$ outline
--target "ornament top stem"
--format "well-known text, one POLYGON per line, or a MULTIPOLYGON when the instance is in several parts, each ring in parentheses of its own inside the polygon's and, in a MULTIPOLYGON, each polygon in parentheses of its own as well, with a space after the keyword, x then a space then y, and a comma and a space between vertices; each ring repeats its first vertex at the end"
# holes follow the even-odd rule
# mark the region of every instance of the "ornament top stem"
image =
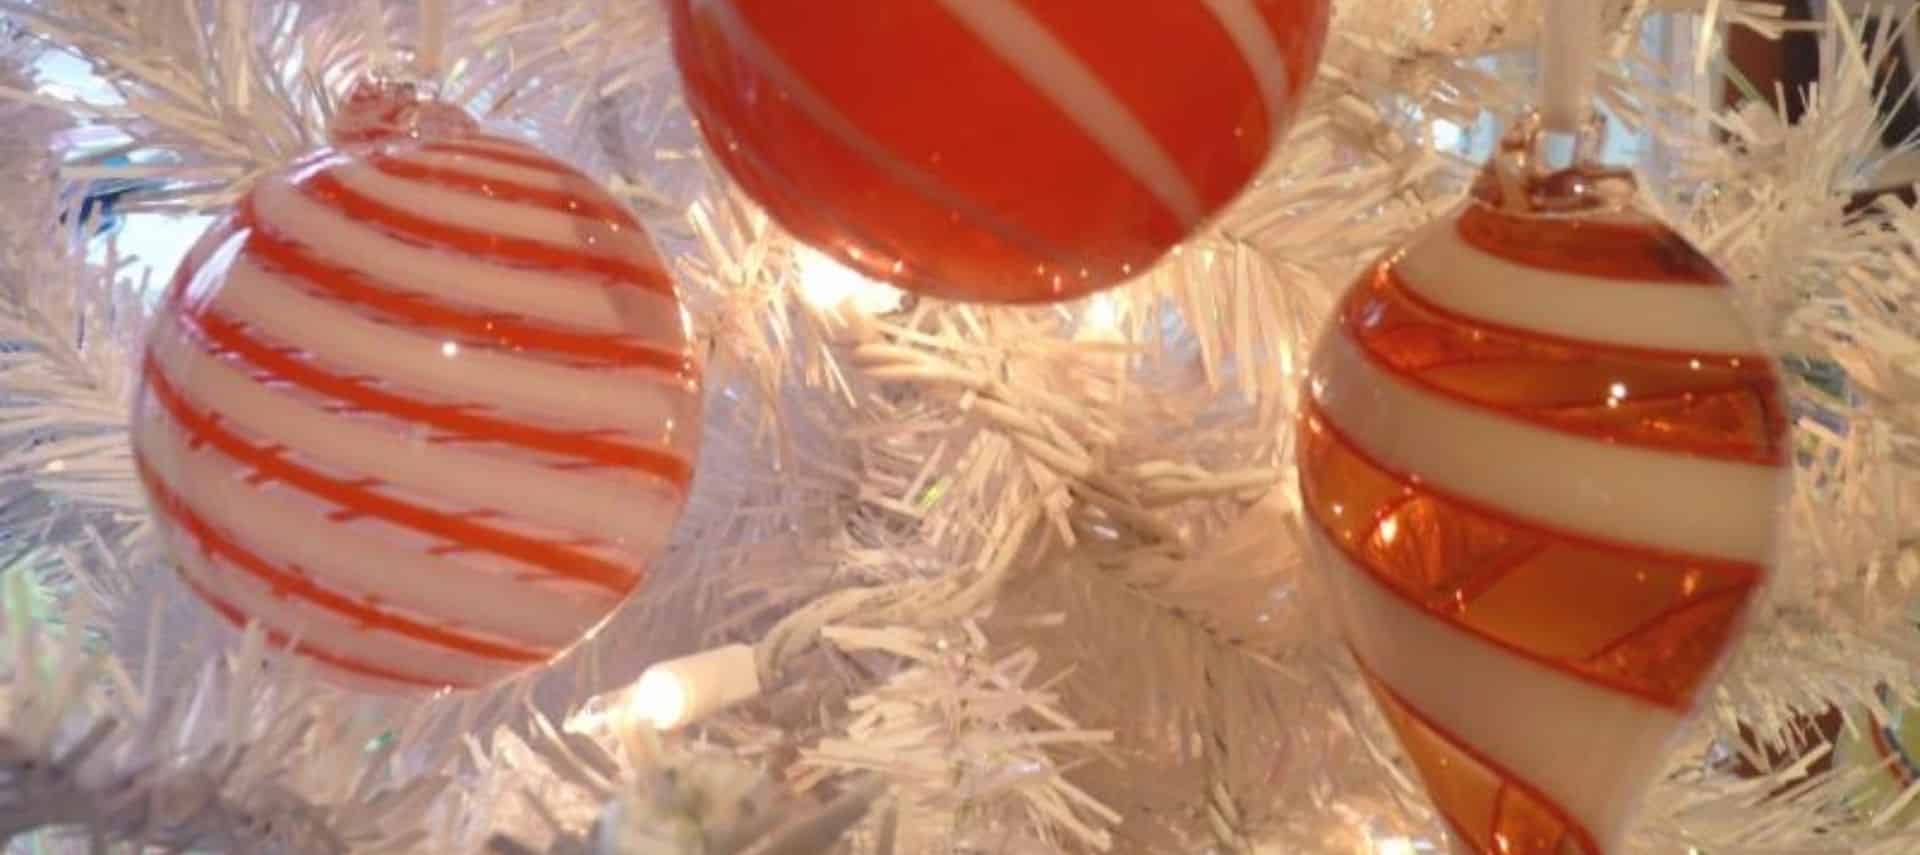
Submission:
POLYGON ((441 73, 449 23, 447 0, 419 0, 420 26, 420 47, 415 59, 415 69, 423 79, 438 81, 441 73))
POLYGON ((1600 10, 1602 5, 1594 0, 1549 0, 1543 7, 1545 36, 1540 57, 1542 118, 1548 128, 1564 131, 1578 131, 1590 109, 1602 37, 1600 10))

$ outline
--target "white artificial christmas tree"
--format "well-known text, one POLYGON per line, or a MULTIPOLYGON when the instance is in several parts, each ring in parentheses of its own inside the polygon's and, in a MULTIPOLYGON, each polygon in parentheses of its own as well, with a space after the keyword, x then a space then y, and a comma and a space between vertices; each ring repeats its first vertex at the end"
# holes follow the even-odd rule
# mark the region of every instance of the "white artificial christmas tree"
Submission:
MULTIPOLYGON (((0 3, 0 187, 0 523, 9 650, 0 702, 0 837, 25 851, 728 853, 1405 853, 1439 851, 1446 833, 1375 711, 1303 568, 1293 470, 1296 389, 1313 334, 1361 266, 1455 203, 1500 129, 1534 100, 1538 0, 1348 0, 1338 6, 1323 68, 1293 129, 1251 192, 1152 270, 1118 289, 1043 309, 978 306, 918 298, 862 278, 786 237, 710 162, 679 93, 662 10, 644 0, 40 0, 0 3), (144 323, 187 243, 255 179, 318 147, 335 101, 368 71, 403 67, 436 85, 443 98, 606 181, 651 231, 680 284, 705 361, 708 428, 687 513, 646 587, 588 643, 554 666, 497 689, 403 701, 342 692, 276 655, 262 631, 230 632, 181 586, 161 550, 129 454, 126 415, 144 323)), ((1801 714, 1912 698, 1920 649, 1908 612, 1920 574, 1910 498, 1920 461, 1920 212, 1895 198, 1849 208, 1882 161, 1914 151, 1882 146, 1874 69, 1902 43, 1837 9, 1816 25, 1827 59, 1808 114, 1792 125, 1760 100, 1722 108, 1720 45, 1729 27, 1780 35, 1779 6, 1743 0, 1598 3, 1597 95, 1652 202, 1734 277, 1745 309, 1788 366, 1798 476, 1785 562, 1733 668, 1641 813, 1632 852, 1906 852, 1920 835, 1849 800, 1879 768, 1845 766, 1790 786, 1825 750, 1764 762, 1801 714), (1764 773, 1737 775, 1732 755, 1749 755, 1764 773)))

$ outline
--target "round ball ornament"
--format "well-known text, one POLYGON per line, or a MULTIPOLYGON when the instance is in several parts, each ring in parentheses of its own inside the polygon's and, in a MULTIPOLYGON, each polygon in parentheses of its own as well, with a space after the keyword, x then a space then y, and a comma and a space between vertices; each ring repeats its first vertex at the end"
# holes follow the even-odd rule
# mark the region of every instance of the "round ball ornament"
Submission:
POLYGON ((1328 0, 1153 0, 1116 12, 1110 0, 669 0, 674 49, 688 101, 713 154, 738 183, 795 237, 871 277, 931 296, 985 302, 1030 303, 1065 299, 1113 285, 1143 271, 1243 191, 1283 136, 1316 69, 1328 26, 1328 0))
POLYGON ((421 98, 401 85, 371 84, 350 97, 331 133, 337 143, 260 182, 188 252, 149 331, 133 413, 135 459, 157 522, 185 584, 233 624, 258 621, 270 639, 311 661, 323 675, 365 690, 397 692, 479 687, 547 662, 587 636, 639 585, 684 505, 701 431, 700 385, 685 313, 649 240, 629 213, 590 179, 528 145, 485 133, 455 108, 421 98))
POLYGON ((1462 209, 1370 267, 1344 296, 1311 361, 1299 430, 1300 490, 1316 561, 1368 684, 1464 854, 1591 855, 1615 853, 1635 807, 1662 769, 1670 746, 1739 638, 1747 608, 1769 577, 1789 474, 1785 409, 1775 368, 1735 306, 1727 277, 1675 232, 1636 208, 1633 175, 1596 166, 1600 128, 1588 128, 1572 167, 1553 169, 1535 154, 1543 144, 1537 123, 1525 122, 1508 137, 1462 209))

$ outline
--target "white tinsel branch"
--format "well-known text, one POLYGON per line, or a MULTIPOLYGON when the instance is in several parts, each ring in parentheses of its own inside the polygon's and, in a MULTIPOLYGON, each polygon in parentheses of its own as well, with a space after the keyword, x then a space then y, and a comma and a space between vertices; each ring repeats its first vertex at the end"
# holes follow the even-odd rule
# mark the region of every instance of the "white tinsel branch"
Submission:
MULTIPOLYGON (((1531 2, 1345 3, 1322 83, 1263 181, 1231 213, 1136 284, 1053 310, 988 309, 893 297, 863 310, 809 296, 820 268, 710 171, 677 97, 653 4, 481 3, 446 32, 448 93, 615 178, 676 262, 709 353, 709 435, 700 482, 677 542, 645 594, 594 641, 540 679, 468 699, 361 708, 307 684, 220 675, 137 693, 111 734, 194 729, 193 751, 135 751, 97 786, 210 787, 223 795, 183 829, 131 814, 22 814, 21 826, 57 819, 114 839, 258 841, 243 815, 357 846, 456 852, 501 832, 533 851, 585 851, 604 804, 639 789, 646 774, 609 733, 565 734, 550 723, 656 659, 731 640, 759 641, 768 697, 709 723, 701 735, 768 766, 794 799, 829 806, 849 769, 871 772, 892 799, 848 844, 856 852, 914 851, 913 841, 990 840, 1012 851, 1107 845, 1122 851, 1357 850, 1375 831, 1425 837, 1434 821, 1313 610, 1286 533, 1294 369, 1333 297, 1363 263, 1454 202, 1467 161, 1431 149, 1438 119, 1470 128, 1484 109, 1509 113, 1532 87, 1461 58, 1528 42, 1531 2), (372 755, 345 736, 301 743, 249 721, 309 692, 309 732, 395 734, 372 755), (874 762, 861 739, 903 740, 898 762, 874 762), (248 787, 268 769, 306 778, 286 791, 248 787), (376 810, 358 782, 407 782, 376 810), (954 657, 912 642, 946 638, 954 657)), ((1618 32, 1605 82, 1609 106, 1676 154, 1653 191, 1673 217, 1737 275, 1764 325, 1795 361, 1806 471, 1790 571, 1714 710, 1717 732, 1776 731, 1792 707, 1870 698, 1876 681, 1911 687, 1915 647, 1903 613, 1917 578, 1902 510, 1914 460, 1912 306, 1920 226, 1900 204, 1848 215, 1842 202, 1879 152, 1868 68, 1887 48, 1837 20, 1824 38, 1844 49, 1800 127, 1650 87, 1685 83, 1728 21, 1777 33, 1776 7, 1731 1, 1693 4, 1710 12, 1684 68, 1654 69, 1632 36, 1653 3, 1609 3, 1618 32), (1822 391, 1822 366, 1839 368, 1839 391, 1822 391)), ((47 239, 53 205, 0 210, 15 239, 0 310, 29 352, 10 358, 0 508, 50 554, 36 575, 94 598, 122 662, 231 656, 182 640, 204 613, 143 607, 167 573, 142 550, 138 494, 115 433, 139 310, 112 267, 82 271, 80 254, 47 239)), ((366 5, 66 2, 9 6, 36 33, 95 62, 126 103, 63 106, 177 160, 146 168, 168 188, 149 203, 217 210, 244 179, 311 145, 331 94, 370 59, 366 5)), ((1738 852, 1772 839, 1891 847, 1899 834, 1837 822, 1825 813, 1843 777, 1770 801, 1705 761, 1716 732, 1701 732, 1655 803, 1642 840, 1738 852)), ((2 167, 47 172, 39 154, 10 150, 2 167)), ((403 51, 411 19, 392 7, 393 50, 403 51)), ((70 177, 127 176, 125 169, 83 163, 70 177)), ((26 80, 5 87, 19 102, 48 103, 26 80)), ((254 668, 258 638, 226 660, 254 668)), ((69 708, 75 740, 98 718, 69 708)))

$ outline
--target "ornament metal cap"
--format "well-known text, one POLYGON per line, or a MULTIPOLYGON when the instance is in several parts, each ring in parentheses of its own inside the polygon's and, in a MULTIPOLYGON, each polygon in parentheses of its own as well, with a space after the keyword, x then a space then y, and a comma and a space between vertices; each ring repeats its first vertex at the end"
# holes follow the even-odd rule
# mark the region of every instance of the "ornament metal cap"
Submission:
POLYGON ((356 83, 339 105, 327 129, 329 141, 336 146, 389 142, 399 138, 418 139, 444 139, 478 132, 479 124, 465 110, 438 99, 437 85, 397 75, 374 73, 356 83))
POLYGON ((1549 130, 1538 112, 1530 112, 1519 118, 1502 138, 1495 153, 1474 184, 1473 195, 1476 201, 1509 213, 1551 215, 1625 211, 1639 190, 1632 170, 1602 165, 1600 160, 1608 129, 1604 117, 1595 112, 1574 135, 1570 163, 1556 166, 1549 147, 1555 136, 1566 137, 1549 130))

